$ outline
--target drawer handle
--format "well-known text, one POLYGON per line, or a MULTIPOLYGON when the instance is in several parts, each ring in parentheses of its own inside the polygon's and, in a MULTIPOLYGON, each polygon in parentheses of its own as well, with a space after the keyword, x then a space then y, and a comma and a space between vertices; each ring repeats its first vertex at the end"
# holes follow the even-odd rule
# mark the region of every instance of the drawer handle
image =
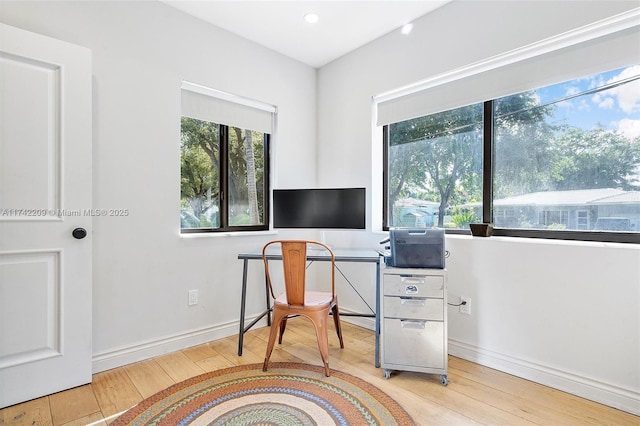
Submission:
POLYGON ((410 306, 418 306, 422 307, 425 306, 425 299, 410 298, 402 297, 401 298, 401 305, 410 306))
POLYGON ((399 320, 401 321, 401 326, 402 328, 411 329, 425 329, 426 321, 399 320))
POLYGON ((402 283, 407 284, 423 284, 425 283, 425 279, 424 278, 408 277, 402 277, 402 283))

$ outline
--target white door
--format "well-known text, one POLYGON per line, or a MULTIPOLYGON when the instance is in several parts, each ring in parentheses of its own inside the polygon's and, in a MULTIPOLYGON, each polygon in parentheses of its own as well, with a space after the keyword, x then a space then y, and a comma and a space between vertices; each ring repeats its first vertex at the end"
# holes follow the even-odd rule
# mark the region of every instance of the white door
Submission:
POLYGON ((92 223, 91 186, 92 143, 91 50, 11 27, 0 23, 0 408, 91 382, 92 283, 91 278, 92 253, 91 228, 92 223), (71 234, 77 228, 85 229, 88 235, 81 240, 71 234))

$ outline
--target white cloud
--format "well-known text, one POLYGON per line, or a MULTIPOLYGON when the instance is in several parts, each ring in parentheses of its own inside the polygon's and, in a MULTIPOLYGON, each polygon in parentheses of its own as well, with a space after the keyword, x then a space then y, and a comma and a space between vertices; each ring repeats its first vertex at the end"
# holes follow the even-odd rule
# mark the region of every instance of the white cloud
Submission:
POLYGON ((603 109, 611 109, 613 108, 615 104, 615 100, 611 97, 606 97, 598 102, 598 106, 603 109))
MULTIPOLYGON (((626 113, 629 114, 640 111, 640 80, 636 80, 632 82, 609 90, 606 93, 617 97, 619 107, 626 113)), ((608 81, 607 83, 618 81, 631 77, 636 76, 640 74, 640 65, 636 65, 625 69, 617 76, 608 81)))
POLYGON ((580 99, 579 101, 578 99, 577 109, 580 111, 589 111, 591 110, 591 106, 586 100, 582 99, 580 99))
POLYGON ((593 89, 601 86, 605 84, 605 83, 600 75, 595 75, 597 76, 593 76, 586 79, 588 82, 588 89, 593 89))
POLYGON ((629 119, 625 118, 616 123, 617 125, 617 130, 625 136, 629 138, 633 138, 640 137, 640 119, 638 120, 629 119))
POLYGON ((568 87, 565 92, 565 96, 572 96, 581 92, 581 91, 578 87, 574 86, 570 86, 572 87, 568 87))

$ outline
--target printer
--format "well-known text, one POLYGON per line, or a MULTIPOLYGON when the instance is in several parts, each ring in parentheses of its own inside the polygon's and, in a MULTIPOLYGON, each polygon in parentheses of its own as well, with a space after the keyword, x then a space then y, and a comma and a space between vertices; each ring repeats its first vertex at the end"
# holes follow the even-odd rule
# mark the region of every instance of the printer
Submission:
POLYGON ((386 266, 402 268, 423 268, 444 269, 446 253, 445 246, 445 234, 444 229, 425 229, 391 229, 389 232, 389 239, 381 241, 381 244, 389 243, 389 251, 383 252, 386 266))

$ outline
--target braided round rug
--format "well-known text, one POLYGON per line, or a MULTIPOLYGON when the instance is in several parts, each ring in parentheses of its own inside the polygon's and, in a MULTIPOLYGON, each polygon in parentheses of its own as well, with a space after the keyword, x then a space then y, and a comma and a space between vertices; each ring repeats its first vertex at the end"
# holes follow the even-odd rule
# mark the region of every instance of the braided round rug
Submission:
POLYGON ((322 367, 298 363, 271 362, 267 372, 262 372, 262 364, 252 364, 224 369, 204 374, 174 385, 144 400, 119 417, 112 425, 293 425, 316 425, 320 426, 339 425, 414 425, 413 421, 406 411, 394 400, 378 388, 352 375, 331 369, 331 377, 326 377, 322 367))

